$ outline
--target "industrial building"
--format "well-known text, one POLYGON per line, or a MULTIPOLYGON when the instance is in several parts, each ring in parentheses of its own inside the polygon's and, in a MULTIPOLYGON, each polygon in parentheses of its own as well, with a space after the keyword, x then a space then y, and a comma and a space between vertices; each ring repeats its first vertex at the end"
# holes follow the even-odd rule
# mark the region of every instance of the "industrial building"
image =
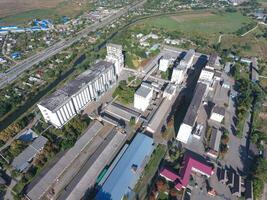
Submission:
POLYGON ((79 155, 85 148, 88 144, 90 140, 102 131, 104 126, 99 122, 95 121, 97 122, 91 122, 93 123, 90 127, 77 141, 74 146, 65 153, 42 177, 34 186, 28 189, 27 193, 27 197, 32 200, 36 200, 44 198, 47 192, 51 191, 54 185, 59 179, 69 168, 72 165, 79 155))
POLYGON ((133 194, 133 190, 135 185, 142 174, 144 168, 148 160, 154 149, 153 139, 141 133, 138 133, 133 140, 121 157, 107 179, 105 181, 99 192, 97 194, 95 199, 98 200, 123 199, 124 197, 129 198, 133 194))
POLYGON ((144 112, 148 107, 149 106, 152 99, 153 93, 153 89, 152 85, 143 83, 141 85, 135 93, 134 96, 134 108, 138 109, 144 112))
POLYGON ((163 72, 166 72, 167 71, 170 64, 170 60, 166 58, 161 58, 159 62, 159 70, 163 72))
POLYGON ((106 61, 102 60, 97 63, 64 86, 56 91, 51 95, 37 104, 43 116, 45 121, 50 123, 57 128, 61 128, 65 124, 77 114, 81 112, 91 101, 95 101, 101 97, 104 93, 116 83, 118 76, 122 70, 124 66, 124 57, 122 51, 122 46, 114 44, 107 44, 107 54, 106 61))
POLYGON ((209 143, 209 149, 207 153, 207 155, 211 156, 213 158, 217 158, 220 146, 221 136, 222 136, 222 132, 216 128, 213 127, 211 130, 211 135, 209 143))
POLYGON ((181 60, 179 65, 183 68, 186 68, 187 69, 191 67, 193 63, 193 60, 195 55, 195 51, 194 49, 190 49, 186 54, 181 60))
POLYGON ((178 132, 176 139, 184 143, 187 143, 190 136, 194 127, 195 127, 195 123, 197 118, 198 112, 200 106, 204 96, 206 92, 207 85, 203 83, 199 82, 198 82, 196 87, 194 95, 186 114, 182 124, 181 125, 178 132))
POLYGON ((221 123, 223 121, 225 114, 225 108, 220 106, 215 106, 212 111, 210 118, 211 120, 221 123))
POLYGON ((171 83, 172 82, 176 84, 181 84, 183 81, 185 77, 186 72, 186 68, 184 68, 179 65, 179 66, 173 68, 171 79, 171 83))
POLYGON ((211 53, 211 55, 209 57, 206 67, 208 69, 214 70, 215 69, 219 69, 220 65, 219 58, 217 53, 211 53))
POLYGON ((124 105, 119 104, 115 102, 113 102, 109 104, 102 110, 100 115, 102 120, 107 122, 115 126, 124 127, 125 127, 127 121, 128 124, 132 119, 134 119, 136 124, 141 115, 139 111, 138 113, 137 111, 132 109, 132 108, 125 107, 124 105))
POLYGON ((84 72, 64 86, 56 91, 51 95, 37 104, 46 122, 49 122, 56 127, 60 128, 83 109, 89 102, 97 100, 100 97, 111 87, 115 84, 117 79, 114 68, 114 64, 106 61, 100 61, 93 66, 88 70, 84 72))
POLYGON ((122 46, 120 45, 110 43, 108 44, 107 45, 107 53, 106 60, 109 62, 114 63, 115 67, 115 72, 117 76, 120 74, 124 66, 124 57, 122 49, 122 46))
POLYGON ((178 84, 181 84, 185 78, 185 76, 187 72, 188 69, 192 66, 194 57, 195 55, 195 51, 192 49, 191 48, 181 60, 178 66, 174 67, 172 73, 171 82, 178 84))
POLYGON ((213 70, 209 68, 206 68, 202 70, 200 75, 199 80, 208 84, 211 84, 213 82, 214 78, 214 74, 215 74, 214 70, 213 70))

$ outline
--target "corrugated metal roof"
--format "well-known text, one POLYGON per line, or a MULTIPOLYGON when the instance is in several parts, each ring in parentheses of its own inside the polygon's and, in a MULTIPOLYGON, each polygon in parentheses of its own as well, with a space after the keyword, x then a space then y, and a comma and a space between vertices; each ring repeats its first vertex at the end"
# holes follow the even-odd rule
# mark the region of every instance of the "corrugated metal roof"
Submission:
POLYGON ((103 128, 103 126, 100 122, 96 121, 95 121, 91 127, 82 135, 72 148, 65 153, 64 156, 62 156, 58 162, 53 165, 50 169, 28 192, 27 196, 31 199, 40 199, 56 180, 61 174, 65 172, 65 171, 73 162, 92 138, 103 128))
POLYGON ((36 138, 31 145, 30 145, 21 153, 16 157, 14 159, 12 163, 12 166, 17 169, 17 170, 22 171, 27 168, 30 164, 29 162, 36 156, 36 154, 40 152, 48 140, 44 137, 42 136, 40 136, 36 138))
POLYGON ((105 71, 110 68, 113 67, 113 64, 109 62, 105 61, 100 61, 84 72, 78 76, 73 80, 69 82, 61 88, 57 90, 52 94, 46 98, 42 100, 39 104, 50 110, 54 110, 64 103, 66 101, 73 95, 86 86, 87 84, 95 79, 105 71))
POLYGON ((211 133, 211 137, 209 145, 209 147, 218 152, 219 151, 220 141, 221 140, 222 132, 219 130, 213 127, 211 133))
POLYGON ((187 124, 188 125, 193 126, 195 122, 197 117, 197 113, 201 103, 207 87, 207 85, 203 83, 199 82, 197 84, 193 98, 188 109, 185 117, 183 121, 183 123, 187 124))
POLYGON ((130 194, 135 185, 139 178, 143 170, 145 159, 150 156, 154 148, 153 143, 153 139, 143 134, 138 133, 126 151, 123 155, 114 169, 111 173, 109 177, 106 181, 101 189, 98 193, 96 197, 97 200, 101 200, 112 199, 116 200, 122 199, 124 195, 130 194))

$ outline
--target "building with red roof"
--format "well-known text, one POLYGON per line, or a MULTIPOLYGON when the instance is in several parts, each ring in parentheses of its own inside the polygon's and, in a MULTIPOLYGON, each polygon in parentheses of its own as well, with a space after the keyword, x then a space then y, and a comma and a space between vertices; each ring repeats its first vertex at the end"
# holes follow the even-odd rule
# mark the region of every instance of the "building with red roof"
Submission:
POLYGON ((189 182, 191 173, 193 172, 210 177, 214 172, 213 167, 204 161, 195 158, 191 155, 187 155, 184 157, 183 166, 179 173, 179 175, 166 168, 164 168, 160 171, 160 175, 170 181, 176 184, 175 186, 177 190, 181 190, 182 188, 186 188, 189 182))

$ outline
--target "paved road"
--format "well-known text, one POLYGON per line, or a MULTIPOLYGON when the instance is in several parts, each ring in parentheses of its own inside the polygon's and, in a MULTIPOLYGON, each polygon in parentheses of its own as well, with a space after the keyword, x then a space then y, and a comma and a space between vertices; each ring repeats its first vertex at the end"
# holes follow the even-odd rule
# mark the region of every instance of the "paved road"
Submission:
POLYGON ((29 69, 34 65, 49 58, 75 43, 88 35, 88 33, 96 31, 98 29, 102 28, 111 23, 125 14, 129 11, 140 6, 144 4, 146 0, 140 0, 142 1, 138 1, 133 4, 121 9, 116 13, 103 19, 101 22, 95 23, 89 26, 83 30, 76 34, 77 35, 71 38, 65 39, 64 39, 58 42, 44 50, 26 59, 5 72, 4 75, 5 75, 0 82, 0 88, 4 87, 15 80, 24 72, 29 69))
POLYGON ((264 188, 262 198, 262 200, 266 200, 267 198, 267 184, 264 184, 264 188))

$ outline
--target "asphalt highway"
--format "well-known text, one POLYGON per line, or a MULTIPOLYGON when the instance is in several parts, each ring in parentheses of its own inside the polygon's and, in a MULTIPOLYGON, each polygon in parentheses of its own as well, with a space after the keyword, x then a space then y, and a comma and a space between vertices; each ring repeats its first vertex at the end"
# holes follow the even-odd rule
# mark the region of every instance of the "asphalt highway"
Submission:
POLYGON ((72 37, 67 39, 63 39, 60 41, 40 52, 32 56, 17 64, 13 67, 1 75, 0 84, 0 88, 4 88, 7 84, 11 83, 18 78, 21 74, 35 65, 55 55, 64 49, 70 46, 76 42, 87 36, 88 33, 96 31, 96 30, 104 27, 109 24, 110 24, 125 14, 129 11, 138 7, 144 4, 146 0, 142 0, 134 3, 126 7, 121 9, 117 12, 101 20, 101 22, 93 23, 95 24, 90 25, 72 37))

